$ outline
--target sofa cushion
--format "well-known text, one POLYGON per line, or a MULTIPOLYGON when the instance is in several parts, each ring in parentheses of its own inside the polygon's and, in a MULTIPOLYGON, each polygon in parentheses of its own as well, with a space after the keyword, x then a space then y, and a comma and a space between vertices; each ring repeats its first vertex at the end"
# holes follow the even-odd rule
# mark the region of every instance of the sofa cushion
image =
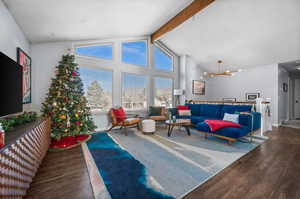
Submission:
POLYGON ((191 119, 191 116, 189 115, 176 115, 176 118, 179 119, 191 119))
POLYGON ((223 118, 225 113, 233 114, 237 112, 251 112, 252 106, 250 105, 223 105, 221 111, 220 117, 223 118))
POLYGON ((171 113, 172 116, 176 116, 178 113, 178 109, 176 108, 170 108, 168 109, 169 113, 171 113))
POLYGON ((200 116, 201 114, 201 104, 187 104, 187 106, 189 106, 190 111, 191 109, 191 114, 194 116, 200 116))
POLYGON ((246 135, 250 132, 249 128, 248 128, 245 126, 241 125, 241 127, 225 127, 221 129, 214 131, 215 132, 210 131, 210 129, 207 123, 203 122, 196 124, 196 129, 200 131, 211 133, 223 136, 237 139, 246 135))
POLYGON ((198 124, 196 123, 202 122, 206 119, 208 118, 201 116, 191 116, 191 122, 194 124, 198 124))
POLYGON ((221 118, 220 116, 220 112, 223 105, 207 104, 202 104, 201 107, 201 116, 203 116, 211 118, 216 118, 220 119, 221 118))
POLYGON ((214 120, 218 118, 209 118, 205 116, 191 116, 191 122, 194 124, 198 124, 196 123, 203 122, 205 120, 214 120))

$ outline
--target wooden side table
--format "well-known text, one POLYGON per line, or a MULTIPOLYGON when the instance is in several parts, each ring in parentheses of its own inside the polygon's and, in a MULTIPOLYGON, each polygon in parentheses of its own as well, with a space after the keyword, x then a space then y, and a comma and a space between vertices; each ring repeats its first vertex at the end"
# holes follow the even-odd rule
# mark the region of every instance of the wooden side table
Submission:
POLYGON ((191 135, 190 131, 191 121, 188 119, 176 119, 175 121, 171 120, 166 120, 166 122, 165 122, 168 127, 168 137, 170 137, 175 126, 184 127, 186 131, 189 136, 191 135))

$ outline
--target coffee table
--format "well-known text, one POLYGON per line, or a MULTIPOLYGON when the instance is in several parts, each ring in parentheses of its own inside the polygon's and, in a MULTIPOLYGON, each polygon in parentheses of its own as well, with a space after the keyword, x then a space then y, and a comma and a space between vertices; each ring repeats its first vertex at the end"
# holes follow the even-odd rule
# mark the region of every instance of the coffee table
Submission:
POLYGON ((187 119, 176 119, 175 121, 171 120, 166 120, 166 125, 168 125, 168 137, 170 137, 175 126, 184 127, 187 132, 187 133, 190 137, 191 133, 190 132, 191 120, 187 119))

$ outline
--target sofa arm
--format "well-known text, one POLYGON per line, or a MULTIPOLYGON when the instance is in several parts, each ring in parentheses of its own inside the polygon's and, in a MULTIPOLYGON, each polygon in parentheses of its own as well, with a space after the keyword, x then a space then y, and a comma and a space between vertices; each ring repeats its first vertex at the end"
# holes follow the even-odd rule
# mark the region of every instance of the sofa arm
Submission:
POLYGON ((257 112, 251 112, 251 114, 240 114, 239 117, 239 122, 240 124, 245 126, 251 131, 259 129, 261 126, 261 114, 257 112))
POLYGON ((261 128, 261 113, 257 112, 253 112, 252 114, 253 118, 253 130, 257 130, 257 129, 261 128))
POLYGON ((176 108, 170 108, 167 110, 171 113, 172 117, 178 115, 178 109, 176 108))

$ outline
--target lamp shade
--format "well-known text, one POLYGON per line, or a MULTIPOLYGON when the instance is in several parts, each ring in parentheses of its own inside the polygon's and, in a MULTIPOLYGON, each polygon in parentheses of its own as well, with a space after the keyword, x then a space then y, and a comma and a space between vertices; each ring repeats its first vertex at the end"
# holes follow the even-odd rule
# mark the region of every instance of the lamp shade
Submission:
POLYGON ((174 89, 174 95, 177 96, 183 95, 183 89, 174 89))

